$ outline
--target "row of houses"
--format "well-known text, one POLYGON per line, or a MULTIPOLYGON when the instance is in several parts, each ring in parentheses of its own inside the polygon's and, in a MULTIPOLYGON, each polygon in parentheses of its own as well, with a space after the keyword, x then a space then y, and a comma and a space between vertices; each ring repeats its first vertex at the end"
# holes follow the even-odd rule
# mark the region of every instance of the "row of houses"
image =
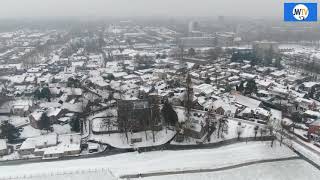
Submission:
POLYGON ((65 156, 72 156, 79 155, 81 151, 81 135, 79 134, 70 134, 58 135, 54 133, 50 134, 49 134, 36 137, 28 138, 23 142, 18 151, 19 154, 24 156, 27 155, 33 155, 37 157, 41 157, 50 159, 55 158, 59 158, 65 156))

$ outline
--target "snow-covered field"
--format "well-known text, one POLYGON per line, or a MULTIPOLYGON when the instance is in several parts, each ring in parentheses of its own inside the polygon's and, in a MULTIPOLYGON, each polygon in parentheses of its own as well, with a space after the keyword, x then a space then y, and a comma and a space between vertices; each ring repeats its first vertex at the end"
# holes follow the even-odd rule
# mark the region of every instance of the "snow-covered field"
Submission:
POLYGON ((320 176, 320 171, 318 170, 307 162, 302 160, 288 160, 290 161, 275 162, 265 163, 252 165, 233 169, 215 172, 205 173, 200 173, 177 175, 157 176, 142 178, 140 179, 147 180, 196 180, 194 179, 201 180, 213 180, 211 179, 220 180, 272 180, 318 180, 320 176))
POLYGON ((272 148, 270 146, 270 142, 250 142, 248 143, 241 143, 222 147, 215 149, 189 150, 179 151, 158 151, 143 153, 140 154, 136 152, 117 155, 99 158, 83 159, 63 161, 35 163, 11 166, 0 166, 0 178, 28 177, 28 179, 49 179, 49 177, 55 179, 62 177, 66 177, 66 179, 71 179, 74 175, 76 180, 86 179, 92 171, 97 171, 97 174, 102 174, 101 177, 97 177, 94 179, 111 179, 112 176, 117 178, 123 175, 144 173, 170 171, 187 170, 206 168, 217 168, 229 166, 247 162, 269 159, 292 157, 298 156, 288 148, 277 145, 272 148), (84 176, 76 176, 81 173, 84 176), (36 177, 38 178, 30 178, 30 176, 36 177), (67 174, 64 176, 58 174, 60 174, 67 174))

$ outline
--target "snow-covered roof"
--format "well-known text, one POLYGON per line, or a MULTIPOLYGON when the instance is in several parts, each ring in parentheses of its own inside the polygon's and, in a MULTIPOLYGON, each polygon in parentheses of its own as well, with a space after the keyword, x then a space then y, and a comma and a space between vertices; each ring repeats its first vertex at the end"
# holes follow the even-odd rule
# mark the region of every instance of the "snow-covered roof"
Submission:
POLYGON ((58 138, 58 142, 64 144, 80 144, 81 142, 81 135, 77 133, 73 134, 67 134, 59 135, 58 138))
POLYGON ((44 149, 44 155, 57 154, 62 154, 69 151, 79 151, 81 150, 80 146, 81 140, 81 135, 79 134, 64 134, 58 136, 58 142, 60 143, 55 146, 49 147, 44 149))
POLYGON ((236 74, 240 72, 239 70, 235 69, 228 69, 227 71, 232 73, 236 73, 236 74))
POLYGON ((252 113, 252 109, 247 107, 246 108, 242 110, 239 114, 241 117, 243 114, 247 114, 252 113))
POLYGON ((63 91, 65 93, 68 95, 72 95, 81 96, 83 92, 82 89, 78 88, 64 88, 63 91))
POLYGON ((287 74, 285 71, 276 71, 271 73, 270 74, 277 77, 283 76, 287 74))
MULTIPOLYGON (((13 68, 21 69, 22 65, 23 64, 1 64, 0 67, 0 69, 13 68)), ((1 52, 0 55, 1 57, 1 52)))
POLYGON ((19 100, 15 100, 13 103, 13 106, 32 106, 32 100, 31 100, 17 99, 19 100))
POLYGON ((61 92, 61 89, 56 87, 50 87, 49 89, 51 94, 57 95, 58 94, 61 92))
POLYGON ((227 79, 230 81, 234 81, 239 79, 241 77, 237 76, 232 76, 227 79))
POLYGON ((262 108, 256 108, 255 111, 256 114, 260 114, 265 116, 269 116, 270 114, 270 112, 262 108))
POLYGON ((62 106, 60 103, 56 102, 43 102, 38 105, 42 108, 57 108, 62 106))
POLYGON ((122 77, 125 79, 133 79, 138 78, 140 77, 134 74, 129 74, 129 75, 122 77))
POLYGON ((320 83, 318 82, 305 82, 303 83, 304 87, 309 88, 310 88, 316 85, 320 85, 320 83))
POLYGON ((270 109, 271 117, 271 119, 281 120, 282 118, 282 111, 281 111, 274 109, 270 109))
POLYGON ((41 70, 41 68, 37 68, 39 67, 35 68, 31 68, 27 70, 27 72, 32 73, 40 72, 41 70))
POLYGON ((298 97, 303 98, 305 95, 305 93, 301 93, 293 90, 290 90, 291 95, 295 97, 298 97))
POLYGON ((47 116, 49 117, 53 116, 57 116, 62 110, 61 108, 49 108, 47 111, 47 116))
POLYGON ((232 62, 227 65, 231 66, 236 65, 240 65, 240 63, 238 62, 232 62))
POLYGON ((224 104, 221 105, 221 108, 223 108, 225 112, 229 112, 233 114, 236 112, 237 108, 235 105, 232 105, 224 103, 224 104))
POLYGON ((44 112, 44 111, 40 110, 37 110, 30 114, 30 116, 31 116, 35 119, 33 120, 39 121, 41 117, 44 112))
POLYGON ((24 82, 26 76, 25 75, 25 74, 21 75, 17 75, 8 77, 8 81, 9 80, 13 83, 20 83, 24 82))
POLYGON ((64 153, 64 149, 63 149, 59 147, 54 146, 54 147, 45 148, 44 153, 44 155, 61 154, 63 154, 64 153))
POLYGON ((320 126, 320 120, 317 120, 315 121, 309 125, 316 126, 320 126))
POLYGON ((210 94, 213 93, 214 89, 213 91, 213 86, 209 84, 200 84, 202 85, 195 86, 193 87, 195 92, 198 93, 210 94))
POLYGON ((314 103, 314 101, 309 99, 297 97, 296 100, 296 101, 301 103, 301 102, 310 104, 314 103))
POLYGON ((242 65, 241 69, 246 69, 251 67, 251 65, 249 64, 247 64, 243 66, 242 65))
POLYGON ((31 77, 30 75, 26 77, 25 80, 27 82, 34 82, 36 77, 32 75, 31 77))
POLYGON ((119 78, 125 76, 129 75, 125 72, 114 72, 113 75, 115 78, 119 78))
POLYGON ((268 95, 270 94, 269 91, 263 90, 258 90, 258 92, 256 93, 268 95))
POLYGON ((190 72, 192 73, 188 73, 193 77, 198 78, 201 76, 199 74, 195 72, 190 72))
POLYGON ((239 104, 243 105, 252 109, 255 109, 259 107, 261 103, 261 101, 256 100, 239 94, 236 94, 235 97, 235 102, 239 104))
POLYGON ((257 77, 258 76, 254 74, 244 73, 240 73, 240 75, 239 76, 246 79, 253 79, 257 77))
POLYGON ((66 122, 70 120, 70 117, 62 117, 57 120, 61 122, 66 122))
POLYGON ((62 109, 66 109, 71 112, 82 112, 82 107, 84 106, 80 103, 73 104, 69 103, 63 103, 62 108, 62 109))
POLYGON ((270 90, 273 92, 283 94, 287 94, 290 92, 288 90, 280 87, 272 87, 270 90))
POLYGON ((136 71, 134 72, 140 74, 140 73, 144 74, 147 73, 151 73, 155 70, 152 68, 148 68, 150 69, 144 69, 136 71))
POLYGON ((38 147, 44 147, 53 146, 57 145, 57 135, 56 133, 52 133, 52 134, 38 136, 38 137, 27 138, 22 144, 20 148, 21 150, 26 149, 32 149, 38 147))
POLYGON ((264 80, 260 79, 256 79, 255 82, 259 85, 265 87, 267 87, 271 85, 272 83, 272 81, 265 79, 264 80))
POLYGON ((78 61, 76 62, 72 62, 72 66, 81 66, 81 67, 86 63, 83 61, 78 61))
POLYGON ((320 117, 320 112, 309 110, 308 110, 304 112, 305 114, 318 117, 319 119, 320 117))

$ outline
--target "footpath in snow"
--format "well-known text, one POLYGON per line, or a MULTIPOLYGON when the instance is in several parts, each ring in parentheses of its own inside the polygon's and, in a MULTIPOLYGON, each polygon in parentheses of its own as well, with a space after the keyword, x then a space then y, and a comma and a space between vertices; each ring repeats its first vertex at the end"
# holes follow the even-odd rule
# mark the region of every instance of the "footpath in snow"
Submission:
POLYGON ((211 179, 220 180, 251 180, 249 179, 255 180, 259 179, 260 180, 305 180, 303 179, 312 180, 318 180, 320 176, 320 171, 318 170, 307 162, 303 160, 291 160, 287 161, 274 162, 257 164, 228 170, 213 172, 185 174, 177 175, 154 176, 142 178, 138 179, 149 180, 195 180, 193 179, 202 180, 213 180, 211 179))

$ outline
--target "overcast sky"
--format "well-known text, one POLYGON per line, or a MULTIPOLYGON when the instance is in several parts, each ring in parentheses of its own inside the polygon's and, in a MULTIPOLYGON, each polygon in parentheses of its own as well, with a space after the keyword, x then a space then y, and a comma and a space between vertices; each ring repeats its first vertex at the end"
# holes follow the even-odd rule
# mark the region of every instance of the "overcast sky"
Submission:
POLYGON ((216 16, 220 15, 231 16, 254 16, 263 17, 267 16, 272 17, 282 17, 283 0, 0 0, 0 17, 4 18, 11 17, 39 17, 48 16, 52 17, 59 16, 158 16, 162 15, 171 16, 216 16))

